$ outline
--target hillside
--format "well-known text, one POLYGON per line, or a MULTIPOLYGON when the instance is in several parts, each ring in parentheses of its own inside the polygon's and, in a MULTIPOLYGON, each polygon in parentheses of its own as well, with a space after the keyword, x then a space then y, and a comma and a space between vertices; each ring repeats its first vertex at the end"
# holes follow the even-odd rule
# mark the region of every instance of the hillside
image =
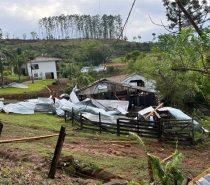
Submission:
POLYGON ((73 39, 41 40, 33 40, 11 39, 2 39, 1 41, 0 39, 0 44, 4 44, 5 47, 14 48, 20 47, 24 50, 30 50, 35 51, 37 55, 47 54, 47 55, 56 57, 60 57, 64 59, 68 59, 69 58, 69 54, 73 52, 75 53, 77 49, 91 42, 99 43, 103 46, 107 46, 109 48, 109 52, 103 51, 106 56, 106 57, 110 55, 113 49, 113 52, 111 56, 111 57, 115 57, 124 56, 125 54, 134 50, 138 50, 142 51, 147 52, 151 50, 151 43, 131 42, 123 40, 116 41, 118 40, 114 39, 73 39))

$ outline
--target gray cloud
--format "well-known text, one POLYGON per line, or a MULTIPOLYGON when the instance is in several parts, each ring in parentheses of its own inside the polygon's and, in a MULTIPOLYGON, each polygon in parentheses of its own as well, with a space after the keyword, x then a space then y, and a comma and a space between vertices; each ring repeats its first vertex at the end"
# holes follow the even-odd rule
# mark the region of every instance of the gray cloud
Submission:
MULTIPOLYGON (((63 14, 84 14, 93 15, 100 14, 98 15, 109 14, 116 15, 120 14, 123 19, 123 24, 124 24, 133 2, 132 0, 55 0, 38 0, 34 1, 28 0, 22 0, 17 2, 17 0, 9 0, 1 2, 0 13, 0 28, 5 32, 10 32, 10 38, 14 36, 17 37, 22 38, 23 33, 27 33, 27 38, 30 38, 30 32, 35 31, 39 33, 37 21, 43 17, 56 16, 63 14)), ((165 10, 160 0, 137 0, 135 4, 127 25, 125 31, 127 37, 131 40, 135 36, 141 35, 142 41, 152 41, 152 32, 157 34, 161 33, 166 32, 164 29, 155 25, 149 20, 149 14, 156 23, 160 23, 161 20, 166 23, 165 10)))

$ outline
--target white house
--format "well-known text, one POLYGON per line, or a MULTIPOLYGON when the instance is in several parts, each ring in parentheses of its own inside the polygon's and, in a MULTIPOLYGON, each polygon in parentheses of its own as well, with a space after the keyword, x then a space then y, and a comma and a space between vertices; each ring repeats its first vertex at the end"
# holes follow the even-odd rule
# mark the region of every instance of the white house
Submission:
POLYGON ((48 57, 38 57, 33 60, 27 63, 28 74, 31 78, 32 74, 34 78, 40 78, 44 80, 45 79, 56 79, 58 78, 59 70, 58 66, 58 62, 62 60, 63 59, 58 58, 48 57))
MULTIPOLYGON (((92 69, 97 72, 104 71, 106 70, 106 66, 102 65, 98 65, 100 66, 93 66, 92 69)), ((88 73, 91 67, 84 67, 81 69, 81 73, 88 73)))

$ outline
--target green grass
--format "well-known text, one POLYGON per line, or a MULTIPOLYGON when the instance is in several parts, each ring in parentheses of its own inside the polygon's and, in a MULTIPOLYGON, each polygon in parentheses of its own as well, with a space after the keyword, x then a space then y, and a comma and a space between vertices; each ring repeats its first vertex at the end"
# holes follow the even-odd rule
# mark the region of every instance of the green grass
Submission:
MULTIPOLYGON (((117 137, 116 134, 102 133, 85 130, 86 131, 74 131, 75 127, 71 125, 71 120, 65 123, 63 118, 47 113, 37 113, 30 115, 10 114, 0 113, 0 120, 4 125, 3 131, 1 135, 1 140, 29 137, 53 134, 59 132, 61 125, 65 126, 67 134, 65 140, 65 144, 73 143, 78 145, 82 141, 90 143, 94 146, 99 140, 105 141, 110 140, 129 140, 126 136, 117 137)), ((92 153, 88 151, 74 151, 74 152, 70 149, 62 149, 62 156, 73 155, 75 159, 79 160, 83 164, 94 164, 99 167, 116 174, 120 174, 126 176, 129 168, 130 170, 131 178, 135 178, 138 174, 141 168, 145 168, 146 164, 145 160, 140 158, 135 158, 110 156, 106 156, 92 153)), ((35 153, 42 157, 52 158, 54 152, 58 137, 57 136, 39 140, 35 140, 28 142, 17 142, 1 144, 1 148, 5 148, 5 150, 9 150, 21 152, 26 153, 26 157, 30 158, 29 154, 35 153)), ((141 178, 148 172, 142 172, 141 178)), ((25 162, 21 160, 25 158, 23 154, 23 158, 20 158, 20 161, 25 162)), ((100 147, 99 150, 100 153, 100 147)))
MULTIPOLYGON (((10 80, 19 80, 19 77, 16 75, 9 75, 7 76, 3 76, 6 78, 10 80)), ((20 76, 20 79, 23 80, 30 78, 27 76, 20 76)))
POLYGON ((47 86, 52 84, 52 80, 38 80, 33 83, 30 81, 22 83, 27 86, 29 87, 27 89, 17 88, 7 87, 2 89, 1 87, 0 91, 0 95, 7 94, 21 94, 25 92, 26 91, 28 93, 34 93, 39 91, 43 89, 47 86))
POLYGON ((120 57, 113 58, 110 60, 114 63, 117 63, 124 62, 124 56, 120 57))

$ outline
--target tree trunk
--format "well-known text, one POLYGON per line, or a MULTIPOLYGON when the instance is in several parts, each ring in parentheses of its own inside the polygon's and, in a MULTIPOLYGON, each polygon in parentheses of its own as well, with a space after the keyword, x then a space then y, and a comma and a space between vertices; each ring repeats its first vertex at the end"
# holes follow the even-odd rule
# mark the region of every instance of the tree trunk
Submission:
POLYGON ((180 1, 181 0, 176 0, 176 4, 177 3, 179 7, 185 15, 189 20, 190 21, 192 25, 195 29, 199 35, 200 37, 202 35, 202 31, 200 30, 198 26, 195 22, 191 16, 184 7, 180 1))

